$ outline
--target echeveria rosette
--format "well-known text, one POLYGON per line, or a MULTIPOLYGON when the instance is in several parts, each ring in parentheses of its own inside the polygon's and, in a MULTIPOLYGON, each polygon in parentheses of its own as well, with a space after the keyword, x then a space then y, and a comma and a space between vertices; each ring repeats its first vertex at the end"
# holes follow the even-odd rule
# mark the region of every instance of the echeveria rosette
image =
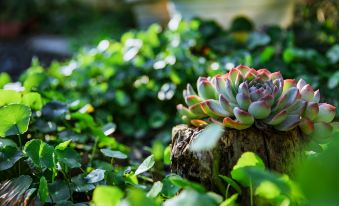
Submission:
POLYGON ((241 65, 222 75, 217 75, 213 77, 200 77, 197 81, 197 93, 189 83, 183 93, 184 98, 187 106, 178 105, 178 111, 183 121, 188 124, 192 124, 196 126, 204 126, 211 122, 221 124, 227 127, 242 130, 250 127, 254 124, 259 125, 269 125, 280 131, 287 131, 299 126, 304 133, 313 136, 329 136, 332 130, 332 121, 335 116, 335 107, 326 103, 319 103, 320 99, 320 95, 319 90, 314 91, 312 87, 303 80, 297 82, 292 79, 288 79, 284 80, 280 72, 276 72, 272 73, 266 69, 255 70, 245 66, 241 65))

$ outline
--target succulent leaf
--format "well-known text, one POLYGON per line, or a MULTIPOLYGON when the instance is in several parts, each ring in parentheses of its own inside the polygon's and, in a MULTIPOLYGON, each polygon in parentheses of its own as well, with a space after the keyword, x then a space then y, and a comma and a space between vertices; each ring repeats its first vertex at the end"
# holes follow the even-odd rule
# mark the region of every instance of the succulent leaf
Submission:
POLYGON ((227 111, 228 113, 232 114, 233 110, 233 109, 230 103, 227 99, 223 94, 220 94, 219 97, 219 102, 223 109, 227 111))
POLYGON ((322 122, 329 123, 334 119, 336 112, 336 107, 332 105, 325 103, 320 103, 319 106, 319 111, 317 117, 315 119, 316 122, 322 122))
POLYGON ((237 107, 236 106, 233 110, 235 116, 238 121, 244 124, 251 125, 254 123, 254 117, 248 112, 237 107))
POLYGON ((317 116, 319 112, 319 107, 318 103, 312 102, 308 102, 304 113, 304 117, 308 118, 310 120, 314 120, 317 116))
POLYGON ((187 96, 184 98, 187 105, 190 106, 201 102, 202 101, 203 101, 199 96, 195 95, 189 95, 191 96, 187 96))
POLYGON ((190 84, 187 84, 187 86, 186 90, 183 91, 186 91, 186 95, 184 93, 184 96, 196 95, 197 95, 193 88, 190 84))
POLYGON ((276 125, 280 124, 287 118, 288 114, 287 110, 284 110, 280 111, 280 112, 276 114, 272 114, 264 120, 264 122, 270 125, 276 125))
POLYGON ((195 118, 199 118, 199 117, 201 118, 206 116, 206 115, 203 111, 200 105, 200 103, 195 104, 188 107, 190 108, 188 108, 191 112, 192 113, 195 115, 195 118))
POLYGON ((281 123, 275 126, 274 128, 280 131, 287 131, 292 129, 296 127, 300 123, 301 119, 299 115, 288 115, 286 119, 281 123))
POLYGON ((198 92, 199 96, 203 98, 204 99, 215 99, 216 95, 216 92, 213 86, 210 81, 206 80, 207 79, 203 79, 199 81, 198 86, 198 92))
POLYGON ((215 118, 222 117, 230 116, 230 115, 227 111, 223 109, 217 100, 208 99, 210 100, 205 100, 205 101, 200 103, 202 109, 204 113, 211 117, 215 118))
POLYGON ((241 122, 234 120, 230 119, 232 118, 226 117, 225 117, 223 121, 223 125, 226 127, 227 127, 240 130, 249 128, 250 127, 252 126, 250 125, 241 123, 241 122))
POLYGON ((264 68, 263 69, 259 69, 257 72, 257 75, 261 77, 261 79, 265 80, 269 80, 271 75, 271 72, 264 68))
POLYGON ((269 78, 273 81, 277 79, 282 79, 283 78, 280 72, 275 72, 269 75, 271 76, 269 78))
POLYGON ((313 102, 319 103, 320 99, 320 93, 319 89, 315 91, 314 94, 313 102))
POLYGON ((256 78, 257 74, 256 70, 254 69, 250 69, 247 73, 244 78, 249 81, 250 81, 256 78))
POLYGON ((304 112, 307 105, 307 102, 301 99, 297 99, 296 101, 286 108, 288 113, 291 114, 299 115, 301 116, 304 112))
POLYGON ((267 105, 265 101, 258 101, 251 103, 248 109, 249 113, 253 115, 256 119, 263 119, 269 116, 271 109, 269 105, 267 105))
POLYGON ((239 93, 236 95, 236 99, 238 104, 240 108, 247 110, 250 104, 251 104, 251 100, 248 94, 243 93, 239 93))
POLYGON ((194 119, 190 121, 191 124, 197 127, 203 127, 208 125, 209 124, 205 121, 198 119, 194 119))
POLYGON ((278 101, 276 106, 273 110, 273 111, 277 111, 281 110, 294 103, 300 96, 299 90, 295 87, 291 87, 282 95, 278 101))
POLYGON ((300 91, 302 98, 307 101, 313 101, 314 97, 314 91, 312 87, 308 84, 304 86, 300 91))
POLYGON ((230 102, 235 103, 236 103, 236 99, 233 93, 232 87, 231 83, 229 79, 226 79, 225 90, 226 93, 224 94, 225 96, 230 102))
POLYGON ((303 118, 299 124, 299 126, 303 133, 307 134, 308 135, 312 134, 314 131, 314 124, 312 120, 311 122, 311 120, 307 118, 303 118))
POLYGON ((287 92, 291 87, 295 87, 296 85, 296 81, 293 79, 286 79, 285 81, 284 79, 283 89, 283 93, 287 92))
POLYGON ((242 76, 244 76, 249 72, 250 68, 244 65, 240 65, 235 68, 237 69, 241 72, 242 76))
POLYGON ((298 85, 296 85, 299 90, 302 90, 303 87, 307 85, 307 83, 302 79, 300 79, 297 84, 298 85))

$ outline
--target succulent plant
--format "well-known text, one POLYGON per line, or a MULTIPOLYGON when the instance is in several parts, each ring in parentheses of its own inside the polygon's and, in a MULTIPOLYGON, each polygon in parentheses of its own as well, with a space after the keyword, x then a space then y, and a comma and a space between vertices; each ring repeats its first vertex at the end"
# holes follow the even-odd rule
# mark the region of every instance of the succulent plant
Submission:
POLYGON ((335 116, 336 112, 336 108, 330 104, 324 103, 319 103, 320 99, 320 90, 314 91, 313 88, 302 79, 297 82, 293 79, 288 79, 284 80, 280 72, 276 72, 272 73, 266 69, 262 69, 256 70, 240 64, 238 67, 231 69, 228 73, 211 77, 200 77, 197 81, 197 93, 189 83, 183 93, 187 108, 181 104, 177 106, 181 118, 185 123, 200 127, 204 126, 211 122, 221 124, 227 127, 242 130, 250 127, 254 124, 258 127, 269 125, 280 131, 287 131, 299 126, 304 133, 308 135, 321 136, 329 136, 332 131, 331 123, 335 116))

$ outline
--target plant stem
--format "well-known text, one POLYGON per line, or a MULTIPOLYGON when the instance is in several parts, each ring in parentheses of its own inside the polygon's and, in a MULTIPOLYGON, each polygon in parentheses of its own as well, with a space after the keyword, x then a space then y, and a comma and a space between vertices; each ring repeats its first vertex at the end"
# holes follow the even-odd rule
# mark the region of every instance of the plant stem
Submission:
POLYGON ((93 147, 90 160, 90 164, 92 167, 92 163, 94 156, 95 155, 98 142, 98 139, 100 138, 96 137, 94 146, 93 147))
POLYGON ((225 198, 226 200, 228 198, 229 188, 230 188, 230 184, 228 184, 226 189, 225 198))
MULTIPOLYGON (((17 134, 18 138, 20 151, 21 150, 22 152, 22 144, 21 137, 19 129, 17 125, 15 125, 17 132, 18 136, 17 134)), ((19 175, 21 175, 21 163, 19 159, 18 164, 19 175)))
POLYGON ((253 206, 253 190, 252 181, 250 178, 250 206, 253 206))

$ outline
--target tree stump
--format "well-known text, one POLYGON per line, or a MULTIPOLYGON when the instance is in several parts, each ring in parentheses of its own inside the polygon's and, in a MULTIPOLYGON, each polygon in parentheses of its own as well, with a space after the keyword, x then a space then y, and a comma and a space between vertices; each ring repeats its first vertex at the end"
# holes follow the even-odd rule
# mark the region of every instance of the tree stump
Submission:
POLYGON ((294 160, 302 158, 303 154, 303 147, 305 146, 306 140, 299 129, 299 127, 287 132, 280 132, 276 130, 268 128, 264 130, 259 129, 254 126, 245 130, 238 130, 226 128, 216 147, 210 151, 204 152, 191 152, 189 148, 192 142, 203 129, 192 127, 185 125, 178 125, 172 129, 171 160, 172 158, 171 171, 181 176, 194 181, 199 182, 207 188, 220 193, 220 186, 215 179, 219 177, 214 174, 228 175, 242 154, 247 151, 253 152, 260 156, 268 169, 281 173, 292 174, 293 170, 293 164, 294 160), (218 159, 218 161, 213 160, 218 159))

